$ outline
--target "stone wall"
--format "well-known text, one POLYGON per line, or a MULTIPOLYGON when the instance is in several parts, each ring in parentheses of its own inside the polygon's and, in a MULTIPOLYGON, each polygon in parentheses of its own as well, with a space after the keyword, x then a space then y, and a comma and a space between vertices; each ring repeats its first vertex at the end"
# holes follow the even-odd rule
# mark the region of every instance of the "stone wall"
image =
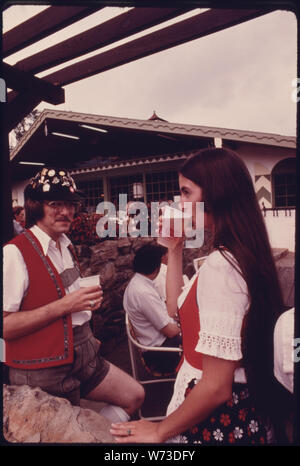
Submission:
MULTIPOLYGON (((110 352, 115 346, 125 336, 125 324, 123 308, 123 297, 125 289, 134 272, 132 266, 135 252, 144 244, 149 243, 155 243, 156 239, 139 237, 137 238, 127 237, 125 238, 117 238, 103 241, 91 246, 83 245, 76 245, 77 254, 79 259, 83 276, 87 276, 97 274, 101 274, 101 283, 104 294, 104 299, 102 303, 101 308, 93 313, 92 324, 95 336, 102 341, 102 353, 105 354, 110 352)), ((184 272, 189 278, 194 274, 193 259, 207 254, 210 246, 204 245, 201 249, 195 248, 184 249, 184 258, 183 265, 184 272)))

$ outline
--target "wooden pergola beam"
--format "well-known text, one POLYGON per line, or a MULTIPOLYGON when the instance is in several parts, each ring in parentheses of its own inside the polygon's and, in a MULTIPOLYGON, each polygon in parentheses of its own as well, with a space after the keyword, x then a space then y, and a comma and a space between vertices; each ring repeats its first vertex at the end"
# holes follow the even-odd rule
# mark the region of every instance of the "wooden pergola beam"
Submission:
POLYGON ((61 6, 51 6, 38 14, 18 25, 4 34, 2 38, 2 56, 5 57, 12 54, 65 27, 99 10, 103 8, 103 6, 97 7, 61 6))
POLYGON ((273 9, 263 10, 250 10, 242 9, 238 10, 220 9, 213 9, 159 30, 132 41, 69 66, 48 75, 42 78, 52 83, 63 86, 116 67, 184 43, 227 28, 260 16, 273 11, 273 9))
POLYGON ((38 78, 31 74, 31 73, 16 69, 16 68, 6 63, 2 63, 2 76, 4 79, 8 88, 12 88, 20 92, 28 92, 32 93, 38 97, 42 100, 55 105, 59 104, 64 103, 65 99, 65 94, 64 89, 58 86, 54 85, 50 83, 45 80, 38 78))
POLYGON ((9 140, 7 132, 5 131, 3 118, 1 118, 0 126, 1 154, 0 160, 1 178, 0 189, 2 206, 1 221, 2 228, 1 229, 1 241, 2 245, 9 241, 13 236, 13 222, 12 199, 11 176, 10 163, 9 144, 9 140))
POLYGON ((138 7, 128 11, 102 23, 88 30, 74 36, 57 44, 20 61, 14 65, 20 69, 33 72, 35 74, 45 70, 69 60, 90 52, 136 33, 182 14, 190 10, 181 8, 142 8, 138 7))
POLYGON ((15 98, 10 100, 7 104, 5 114, 4 124, 6 131, 10 131, 29 113, 43 100, 52 104, 57 105, 65 102, 65 92, 63 88, 50 83, 45 80, 36 77, 30 73, 18 69, 6 63, 2 63, 2 75, 8 87, 15 89, 20 93, 14 91, 15 98))

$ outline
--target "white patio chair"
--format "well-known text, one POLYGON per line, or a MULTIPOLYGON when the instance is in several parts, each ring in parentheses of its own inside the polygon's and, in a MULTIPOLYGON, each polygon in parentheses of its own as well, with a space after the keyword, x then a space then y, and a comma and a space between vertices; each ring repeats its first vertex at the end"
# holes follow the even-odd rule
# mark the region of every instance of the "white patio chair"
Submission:
MULTIPOLYGON (((175 373, 169 374, 163 374, 156 372, 152 371, 147 365, 143 357, 143 351, 158 351, 162 353, 165 352, 182 352, 182 348, 172 347, 151 347, 140 344, 137 340, 132 326, 127 313, 125 313, 126 330, 128 339, 129 352, 133 378, 143 385, 147 385, 161 383, 174 382, 176 378, 175 373), (142 361, 141 362, 146 371, 153 377, 150 379, 144 379, 140 377, 139 372, 138 365, 138 361, 142 361)), ((157 421, 162 419, 166 416, 161 416, 147 417, 143 416, 141 407, 138 412, 141 419, 146 419, 150 421, 157 421)))

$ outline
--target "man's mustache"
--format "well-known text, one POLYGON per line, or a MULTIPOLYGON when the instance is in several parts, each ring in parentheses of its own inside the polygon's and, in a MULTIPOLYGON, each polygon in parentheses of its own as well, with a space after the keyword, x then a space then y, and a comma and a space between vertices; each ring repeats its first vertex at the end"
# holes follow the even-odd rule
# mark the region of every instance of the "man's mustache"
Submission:
POLYGON ((60 217, 55 220, 57 221, 70 222, 70 224, 72 220, 70 218, 66 217, 60 217))

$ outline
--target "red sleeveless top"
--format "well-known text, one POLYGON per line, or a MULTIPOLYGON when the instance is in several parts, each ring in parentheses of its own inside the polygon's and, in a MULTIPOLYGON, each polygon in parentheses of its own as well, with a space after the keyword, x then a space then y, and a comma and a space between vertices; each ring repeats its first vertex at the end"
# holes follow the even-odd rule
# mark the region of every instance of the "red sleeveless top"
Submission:
POLYGON ((178 312, 179 316, 182 334, 182 338, 183 354, 188 363, 197 369, 202 370, 202 354, 194 350, 198 342, 200 329, 200 322, 199 311, 197 301, 197 291, 198 277, 197 277, 188 293, 188 294, 178 312))

